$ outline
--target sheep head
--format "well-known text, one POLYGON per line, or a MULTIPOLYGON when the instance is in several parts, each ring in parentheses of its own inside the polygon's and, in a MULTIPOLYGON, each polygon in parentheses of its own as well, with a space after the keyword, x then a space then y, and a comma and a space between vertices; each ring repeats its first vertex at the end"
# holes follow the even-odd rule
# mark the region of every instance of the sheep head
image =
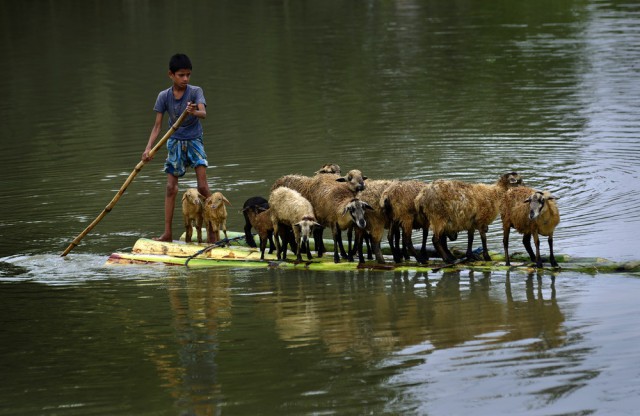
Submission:
POLYGON ((340 177, 335 180, 338 182, 346 182, 350 190, 355 193, 361 191, 365 190, 365 185, 364 181, 368 178, 365 176, 363 176, 360 170, 355 169, 348 172, 344 177, 340 177))
POLYGON ((537 191, 527 198, 524 202, 529 204, 529 219, 534 220, 538 218, 542 212, 548 200, 555 200, 556 198, 547 191, 541 192, 542 191, 537 191))
POLYGON ((210 209, 216 209, 222 205, 222 204, 231 205, 231 203, 225 198, 221 192, 215 192, 205 200, 205 206, 210 209))
POLYGON ((309 238, 312 234, 314 227, 321 227, 320 223, 317 223, 315 218, 311 216, 304 216, 298 223, 292 224, 300 231, 301 241, 305 242, 309 240, 309 238))
POLYGON ((365 209, 372 210, 374 209, 367 203, 358 199, 359 198, 353 198, 345 207, 342 215, 349 213, 354 224, 363 229, 366 225, 365 213, 365 209))
POLYGON ((506 173, 501 176, 497 183, 498 184, 505 189, 524 185, 522 178, 517 172, 513 171, 513 172, 506 173))
POLYGON ((196 189, 192 188, 191 188, 186 191, 185 192, 182 198, 182 201, 188 200, 187 201, 194 205, 198 205, 202 206, 203 202, 205 199, 205 197, 199 193, 196 189))
POLYGON ((341 171, 340 165, 327 163, 322 166, 319 170, 314 173, 317 174, 326 174, 324 173, 331 174, 335 174, 340 175, 341 171))

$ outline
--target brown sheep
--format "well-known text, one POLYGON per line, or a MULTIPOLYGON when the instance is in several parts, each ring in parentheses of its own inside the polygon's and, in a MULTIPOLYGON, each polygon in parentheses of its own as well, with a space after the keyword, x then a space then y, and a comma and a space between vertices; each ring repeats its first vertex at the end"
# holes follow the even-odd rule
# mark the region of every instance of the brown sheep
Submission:
POLYGON ((309 239, 314 227, 318 226, 311 203, 298 192, 286 187, 279 187, 272 191, 269 198, 269 209, 274 233, 278 259, 286 259, 286 247, 288 239, 284 230, 288 227, 292 228, 296 244, 296 256, 298 261, 302 261, 301 254, 302 244, 306 244, 306 251, 308 259, 311 259, 309 239), (284 244, 279 243, 281 238, 284 244))
POLYGON ((226 226, 227 212, 225 205, 232 205, 221 192, 215 192, 205 200, 203 210, 203 222, 206 229, 209 243, 215 243, 220 241, 219 229, 223 231, 226 239, 228 239, 226 226))
POLYGON ((549 260, 553 267, 559 267, 553 252, 553 233, 560 220, 559 211, 553 195, 546 191, 542 192, 526 187, 512 188, 504 194, 500 208, 500 212, 503 226, 503 241, 506 265, 510 265, 508 248, 510 229, 514 228, 523 235, 523 243, 531 260, 535 262, 538 268, 542 267, 539 244, 539 235, 547 236, 550 253, 549 260), (531 235, 533 235, 536 251, 534 255, 531 245, 531 235))
POLYGON ((472 259, 476 258, 472 251, 472 246, 475 229, 479 231, 481 237, 484 260, 490 261, 486 240, 486 235, 489 225, 497 218, 502 197, 510 187, 522 185, 522 178, 515 172, 511 172, 501 176, 495 184, 473 184, 455 180, 437 180, 427 185, 415 199, 415 205, 422 222, 433 229, 433 243, 437 251, 445 262, 451 263, 456 260, 443 242, 447 233, 452 233, 467 230, 468 234, 468 241, 466 257, 472 259))
POLYGON ((243 209, 243 212, 253 228, 255 228, 258 234, 260 243, 261 260, 264 260, 264 254, 267 241, 269 241, 270 245, 269 255, 273 252, 275 245, 273 241, 273 225, 269 208, 266 208, 262 205, 253 205, 243 209))
POLYGON ((197 189, 193 188, 186 190, 182 197, 182 208, 185 230, 185 241, 189 244, 192 240, 193 227, 195 226, 197 234, 197 242, 202 243, 203 204, 205 197, 199 193, 197 189))
POLYGON ((416 207, 414 201, 418 194, 428 185, 424 182, 413 180, 408 180, 404 181, 398 181, 392 184, 383 191, 379 201, 379 205, 384 211, 389 223, 389 229, 388 238, 389 242, 395 262, 402 262, 402 253, 396 237, 401 229, 402 231, 402 243, 409 253, 415 257, 417 262, 424 263, 426 260, 422 251, 419 254, 414 248, 411 236, 413 229, 428 228, 428 224, 424 224, 417 215, 416 207))
POLYGON ((389 221, 383 209, 379 204, 380 199, 383 193, 388 187, 397 182, 392 180, 367 180, 365 190, 358 194, 358 198, 372 207, 372 209, 366 211, 365 217, 366 219, 366 225, 364 230, 356 227, 356 234, 355 247, 358 251, 359 262, 363 264, 364 260, 362 251, 363 245, 366 230, 371 240, 371 250, 375 255, 377 262, 381 264, 385 263, 381 250, 381 242, 385 227, 389 229, 389 221))

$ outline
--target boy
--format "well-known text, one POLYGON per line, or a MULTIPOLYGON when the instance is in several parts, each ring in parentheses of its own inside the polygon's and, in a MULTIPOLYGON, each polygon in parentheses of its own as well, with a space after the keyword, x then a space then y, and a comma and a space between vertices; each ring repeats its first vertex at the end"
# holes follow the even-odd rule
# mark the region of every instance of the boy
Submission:
POLYGON ((145 150, 142 155, 142 160, 150 161, 149 153, 160 132, 164 113, 167 112, 169 116, 169 127, 173 124, 186 108, 188 114, 180 126, 167 142, 168 156, 165 162, 164 170, 167 174, 167 182, 164 207, 165 211, 164 224, 164 233, 154 240, 163 241, 172 241, 172 221, 174 212, 176 196, 178 192, 178 178, 184 175, 188 166, 194 167, 197 180, 197 186, 199 193, 206 197, 211 195, 206 178, 206 171, 208 164, 202 140, 203 131, 200 119, 206 118, 206 102, 201 87, 188 85, 193 67, 190 60, 185 54, 176 54, 170 58, 168 74, 173 83, 172 87, 160 92, 157 98, 154 108, 156 115, 155 121, 145 150))

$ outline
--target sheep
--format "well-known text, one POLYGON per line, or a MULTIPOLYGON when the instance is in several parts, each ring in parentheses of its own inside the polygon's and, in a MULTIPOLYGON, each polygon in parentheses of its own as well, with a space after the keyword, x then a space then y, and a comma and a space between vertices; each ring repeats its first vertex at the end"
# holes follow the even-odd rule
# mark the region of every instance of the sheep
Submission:
POLYGON ((419 254, 415 249, 411 237, 413 228, 428 228, 428 224, 422 223, 417 215, 416 207, 414 201, 417 195, 428 185, 424 182, 414 180, 396 181, 383 191, 379 201, 379 205, 384 211, 389 223, 388 241, 391 248, 395 263, 401 262, 402 256, 398 241, 400 228, 402 231, 402 242, 407 251, 416 258, 419 263, 423 263, 426 261, 424 252, 426 252, 425 243, 423 238, 423 249, 419 254))
MULTIPOLYGON (((245 219, 245 224, 244 228, 245 238, 248 246, 253 248, 257 247, 251 232, 252 227, 254 227, 250 218, 250 212, 254 211, 256 216, 260 211, 263 211, 269 208, 268 201, 264 198, 260 196, 255 196, 248 199, 244 202, 242 212, 245 219), (254 210, 253 211, 253 207, 261 209, 258 211, 254 210)), ((269 238, 271 244, 271 248, 273 248, 272 238, 269 238)))
POLYGON ((358 252, 359 262, 363 264, 364 260, 362 250, 362 246, 365 235, 364 230, 367 232, 371 240, 371 250, 369 250, 369 257, 370 259, 372 250, 378 263, 384 264, 385 260, 382 254, 380 246, 384 229, 389 227, 389 221, 382 207, 378 205, 383 192, 390 186, 398 182, 391 180, 367 180, 365 190, 358 194, 358 198, 373 208, 365 213, 366 222, 365 230, 356 228, 356 234, 355 247, 358 252))
MULTIPOLYGON (((339 249, 341 255, 352 261, 352 255, 344 250, 342 243, 340 232, 348 228, 353 224, 360 228, 366 227, 365 210, 374 210, 371 206, 357 198, 355 189, 360 191, 365 189, 364 181, 366 179, 359 170, 352 170, 344 177, 336 179, 325 177, 314 177, 314 181, 308 189, 309 200, 314 208, 318 222, 331 230, 334 243, 334 262, 340 263, 339 249)), ((317 255, 321 256, 323 252, 319 250, 317 255)))
POLYGON ((555 201, 557 199, 547 191, 542 192, 526 187, 519 187, 508 190, 503 197, 500 208, 500 212, 503 228, 503 241, 506 265, 510 265, 508 246, 510 229, 514 228, 523 235, 523 243, 532 261, 535 261, 537 267, 542 268, 539 245, 539 235, 547 236, 550 251, 549 260, 553 267, 559 267, 553 252, 553 233, 560 220, 559 210, 555 201), (536 248, 535 257, 531 247, 531 235, 533 235, 536 248))
POLYGON ((489 226, 496 218, 498 214, 502 197, 510 187, 522 186, 522 178, 515 172, 511 172, 502 175, 495 184, 475 184, 454 180, 437 180, 427 185, 415 199, 415 207, 422 222, 433 229, 433 243, 441 258, 447 263, 452 263, 456 260, 446 246, 445 234, 468 230, 468 242, 466 256, 470 260, 476 258, 472 251, 472 246, 475 229, 479 231, 481 237, 484 260, 490 261, 492 257, 488 254, 486 235, 489 226))
POLYGON ((203 210, 203 221, 204 225, 207 230, 208 238, 208 243, 217 243, 220 239, 219 230, 222 229, 226 239, 228 239, 226 226, 227 212, 225 205, 232 205, 221 192, 215 192, 212 195, 205 199, 203 210))
MULTIPOLYGON (((273 252, 275 245, 273 241, 273 224, 271 220, 271 214, 268 205, 265 209, 264 205, 253 205, 242 209, 245 216, 250 223, 250 227, 255 228, 259 236, 261 257, 259 258, 264 261, 264 255, 267 241, 269 241, 270 245, 269 255, 273 252)), ((253 240, 252 235, 250 240, 253 240)))
POLYGON ((195 226, 197 234, 197 240, 199 244, 202 243, 202 229, 201 229, 203 221, 203 202, 206 198, 199 193, 197 189, 193 188, 186 190, 182 197, 182 208, 185 230, 185 241, 189 244, 192 240, 193 226, 195 226))
POLYGON ((317 174, 335 174, 340 175, 341 173, 341 169, 339 165, 335 164, 327 163, 322 166, 319 170, 314 173, 317 174))
POLYGON ((293 229, 296 246, 296 257, 298 261, 302 261, 301 252, 302 243, 306 244, 306 251, 308 259, 312 259, 310 251, 309 238, 314 227, 319 226, 316 219, 311 203, 298 192, 286 187, 279 187, 272 191, 269 198, 270 213, 277 251, 277 259, 286 260, 286 247, 288 239, 281 229, 288 227, 293 229), (283 239, 283 245, 281 245, 279 236, 283 239))

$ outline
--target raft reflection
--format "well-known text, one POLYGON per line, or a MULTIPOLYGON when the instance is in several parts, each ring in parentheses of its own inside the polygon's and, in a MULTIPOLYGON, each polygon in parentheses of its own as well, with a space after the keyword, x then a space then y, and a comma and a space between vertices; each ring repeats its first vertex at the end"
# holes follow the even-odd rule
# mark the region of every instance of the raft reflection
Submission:
MULTIPOLYGON (((268 278, 231 280, 228 270, 172 280, 168 288, 176 340, 173 353, 170 345, 159 345, 150 353, 178 406, 189 403, 192 414, 216 414, 222 402, 251 402, 251 397, 265 395, 250 386, 269 386, 282 381, 288 373, 296 371, 297 377, 306 379, 294 395, 307 396, 319 391, 329 395, 342 384, 329 382, 333 374, 331 369, 349 362, 349 371, 357 372, 374 362, 382 363, 391 356, 418 348, 419 356, 455 347, 473 341, 497 347, 506 342, 537 339, 528 344, 530 349, 543 350, 563 345, 566 335, 562 329, 564 317, 555 300, 555 286, 551 284, 549 297, 543 281, 519 273, 514 284, 510 273, 494 275, 489 272, 449 272, 438 275, 399 273, 393 275, 363 272, 356 274, 288 273, 274 272, 268 278)), ((383 365, 371 394, 383 384, 383 380, 407 366, 418 365, 422 362, 411 359, 401 365, 383 365)))

